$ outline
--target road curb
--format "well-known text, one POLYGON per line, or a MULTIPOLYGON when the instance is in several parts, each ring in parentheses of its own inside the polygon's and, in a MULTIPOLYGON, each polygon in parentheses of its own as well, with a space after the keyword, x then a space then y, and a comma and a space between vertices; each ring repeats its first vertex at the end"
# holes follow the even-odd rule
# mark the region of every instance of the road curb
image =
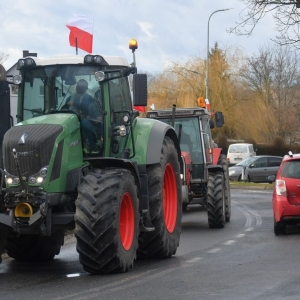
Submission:
POLYGON ((270 185, 270 187, 264 186, 261 187, 257 186, 240 186, 240 185, 238 186, 230 185, 230 189, 236 189, 251 190, 273 190, 273 185, 270 185))

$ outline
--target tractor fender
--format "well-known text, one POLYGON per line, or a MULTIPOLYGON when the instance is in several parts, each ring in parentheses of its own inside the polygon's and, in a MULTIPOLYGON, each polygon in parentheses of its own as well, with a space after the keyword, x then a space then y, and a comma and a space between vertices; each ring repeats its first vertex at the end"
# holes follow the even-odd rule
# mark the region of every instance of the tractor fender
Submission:
POLYGON ((135 180, 139 187, 139 172, 138 167, 135 161, 133 161, 126 159, 112 158, 114 157, 106 158, 101 158, 97 157, 99 158, 91 158, 89 159, 90 165, 91 167, 96 168, 104 169, 107 168, 121 168, 129 170, 135 179, 135 180))
POLYGON ((222 171, 223 173, 223 167, 220 165, 208 165, 207 168, 209 172, 213 172, 222 171))
POLYGON ((165 136, 167 136, 172 139, 176 148, 178 155, 179 161, 182 165, 181 155, 181 152, 177 136, 173 127, 161 122, 156 122, 152 128, 151 132, 149 136, 148 147, 146 159, 146 164, 152 164, 156 163, 160 161, 161 148, 162 148, 163 141, 165 136))
POLYGON ((212 152, 213 164, 216 165, 217 165, 218 162, 222 151, 222 148, 212 148, 212 152))
POLYGON ((176 148, 178 155, 178 160, 180 163, 181 168, 182 166, 181 151, 176 133, 173 127, 162 122, 156 120, 144 118, 139 118, 134 128, 135 142, 135 156, 132 160, 136 160, 138 164, 143 164, 147 165, 159 163, 162 146, 165 136, 168 136, 173 142, 176 148))

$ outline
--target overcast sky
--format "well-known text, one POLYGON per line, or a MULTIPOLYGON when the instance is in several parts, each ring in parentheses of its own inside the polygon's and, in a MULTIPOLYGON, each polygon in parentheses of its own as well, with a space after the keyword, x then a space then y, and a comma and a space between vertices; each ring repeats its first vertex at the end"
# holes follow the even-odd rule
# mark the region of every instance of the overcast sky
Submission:
MULTIPOLYGON (((254 31, 251 37, 237 36, 226 31, 239 20, 239 15, 244 7, 242 3, 237 0, 86 0, 82 1, 66 0, 15 0, 11 1, 1 1, 0 6, 0 52, 10 55, 3 65, 7 70, 22 57, 22 50, 38 53, 38 57, 46 57, 64 54, 76 55, 75 48, 69 45, 69 30, 66 26, 67 21, 76 14, 94 16, 94 32, 93 53, 99 54, 125 57, 130 64, 132 60, 132 54, 128 47, 129 40, 134 37, 138 42, 139 47, 136 53, 137 69, 154 74, 161 72, 170 61, 179 62, 195 55, 206 58, 207 40, 207 25, 210 14, 219 9, 234 8, 230 10, 215 13, 210 19, 209 38, 209 46, 213 47, 216 41, 220 47, 242 47, 247 55, 257 52, 258 48, 275 37, 275 33, 271 15, 262 20, 254 31)), ((79 49, 79 56, 87 53, 79 49)))

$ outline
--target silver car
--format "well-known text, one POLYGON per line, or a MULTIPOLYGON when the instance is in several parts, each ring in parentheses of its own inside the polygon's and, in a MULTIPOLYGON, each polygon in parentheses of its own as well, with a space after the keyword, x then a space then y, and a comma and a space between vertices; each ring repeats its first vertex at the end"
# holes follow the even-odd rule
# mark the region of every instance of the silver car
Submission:
POLYGON ((259 182, 269 182, 267 178, 268 176, 277 174, 280 165, 283 158, 284 157, 276 156, 260 155, 262 156, 255 156, 247 158, 243 160, 234 166, 229 167, 229 179, 233 181, 238 181, 259 182))

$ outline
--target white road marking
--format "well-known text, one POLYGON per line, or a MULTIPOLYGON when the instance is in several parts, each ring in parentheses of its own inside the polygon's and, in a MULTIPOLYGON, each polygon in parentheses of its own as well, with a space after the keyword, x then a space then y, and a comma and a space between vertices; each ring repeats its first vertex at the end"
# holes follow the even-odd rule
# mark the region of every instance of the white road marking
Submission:
MULTIPOLYGON (((245 227, 249 227, 251 226, 252 218, 250 214, 243 208, 238 205, 237 204, 237 208, 245 215, 246 219, 245 227)), ((233 200, 232 202, 236 204, 233 200)))
POLYGON ((230 245, 236 242, 234 241, 236 240, 229 240, 225 242, 224 241, 223 245, 230 245))
POLYGON ((244 230, 248 232, 255 230, 251 227, 246 229, 244 230))
POLYGON ((215 253, 220 251, 222 249, 218 248, 213 248, 215 249, 212 249, 206 252, 209 253, 215 253))
POLYGON ((261 226, 262 223, 262 219, 258 213, 254 210, 248 209, 249 212, 255 216, 256 220, 256 226, 261 226))
POLYGON ((81 275, 78 273, 74 273, 76 274, 69 274, 65 276, 69 278, 75 277, 79 277, 81 275))
POLYGON ((239 234, 235 236, 237 238, 241 238, 245 236, 245 234, 239 234))
POLYGON ((185 261, 188 263, 193 263, 198 261, 202 259, 202 257, 196 257, 192 259, 185 261))

